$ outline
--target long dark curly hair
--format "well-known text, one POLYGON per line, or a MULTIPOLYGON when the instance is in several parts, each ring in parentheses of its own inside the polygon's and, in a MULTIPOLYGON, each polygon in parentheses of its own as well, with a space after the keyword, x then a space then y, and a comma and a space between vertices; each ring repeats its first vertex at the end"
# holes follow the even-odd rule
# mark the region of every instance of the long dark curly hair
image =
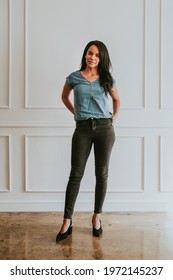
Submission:
POLYGON ((86 66, 87 66, 85 57, 89 48, 93 45, 94 45, 98 48, 99 52, 99 56, 100 60, 98 67, 98 71, 100 79, 100 83, 104 90, 106 94, 109 93, 111 94, 111 90, 113 86, 113 80, 110 70, 112 66, 109 55, 108 50, 104 43, 100 41, 96 40, 92 41, 90 41, 86 46, 84 50, 81 62, 81 66, 80 71, 81 71, 85 70, 86 66))

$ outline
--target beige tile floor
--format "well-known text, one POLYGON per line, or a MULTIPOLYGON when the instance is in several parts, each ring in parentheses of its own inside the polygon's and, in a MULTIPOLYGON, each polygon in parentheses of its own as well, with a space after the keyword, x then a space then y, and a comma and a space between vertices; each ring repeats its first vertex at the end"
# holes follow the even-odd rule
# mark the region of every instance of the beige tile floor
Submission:
POLYGON ((57 260, 135 260, 157 260, 161 259, 168 260, 173 260, 173 220, 172 215, 165 213, 104 213, 102 216, 102 222, 104 232, 102 238, 96 238, 92 236, 92 230, 91 219, 92 213, 82 213, 76 212, 73 217, 73 234, 68 239, 56 244, 55 239, 57 233, 60 227, 62 219, 62 213, 46 212, 39 213, 0 213, 0 260, 28 260, 44 260, 48 259, 57 260))

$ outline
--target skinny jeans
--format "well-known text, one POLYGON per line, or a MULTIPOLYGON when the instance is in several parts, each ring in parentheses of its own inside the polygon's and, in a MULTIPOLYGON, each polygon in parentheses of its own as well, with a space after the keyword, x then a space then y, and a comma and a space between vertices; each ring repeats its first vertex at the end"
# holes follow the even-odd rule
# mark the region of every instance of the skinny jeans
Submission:
POLYGON ((114 128, 112 124, 111 119, 88 119, 84 120, 76 121, 76 127, 72 137, 71 156, 71 169, 69 179, 66 190, 65 201, 64 214, 64 218, 71 219, 72 217, 76 200, 79 190, 81 181, 83 176, 86 164, 91 151, 92 145, 94 150, 95 168, 95 175, 96 179, 95 190, 95 194, 94 213, 101 213, 107 189, 108 173, 109 164, 111 152, 115 141, 115 135, 114 128))

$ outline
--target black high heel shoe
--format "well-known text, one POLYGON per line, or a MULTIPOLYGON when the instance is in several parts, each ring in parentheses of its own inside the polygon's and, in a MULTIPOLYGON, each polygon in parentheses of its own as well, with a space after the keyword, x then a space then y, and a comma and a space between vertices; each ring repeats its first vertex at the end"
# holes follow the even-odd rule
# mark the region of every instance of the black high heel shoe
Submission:
POLYGON ((93 228, 93 236, 98 237, 102 236, 103 232, 101 221, 100 219, 100 228, 98 229, 94 228, 94 225, 93 228))
POLYGON ((56 237, 56 242, 58 242, 67 238, 69 234, 70 236, 72 233, 72 228, 73 228, 72 224, 72 220, 71 219, 70 224, 66 232, 62 233, 59 232, 56 237))

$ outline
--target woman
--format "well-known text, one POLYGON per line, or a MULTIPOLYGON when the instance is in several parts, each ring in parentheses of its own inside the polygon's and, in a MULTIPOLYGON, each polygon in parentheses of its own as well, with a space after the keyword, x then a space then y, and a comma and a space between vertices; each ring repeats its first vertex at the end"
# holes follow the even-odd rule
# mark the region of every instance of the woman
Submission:
POLYGON ((108 51, 104 43, 96 40, 88 43, 85 48, 83 53, 80 70, 71 73, 66 79, 62 94, 62 100, 67 108, 74 116, 76 123, 76 128, 73 135, 72 141, 71 170, 66 192, 63 224, 56 238, 56 242, 66 239, 72 232, 72 218, 75 202, 79 191, 80 183, 84 173, 86 163, 93 144, 94 148, 96 185, 95 188, 95 202, 94 211, 92 219, 93 231, 93 236, 100 237, 103 231, 100 216, 106 193, 109 161, 111 152, 115 139, 114 127, 113 126, 118 114, 120 103, 116 87, 110 72, 111 64, 108 51), (108 94, 112 99, 113 107, 113 111, 111 114, 109 107, 108 94), (74 93, 74 106, 70 99, 70 95, 73 89, 74 93))

